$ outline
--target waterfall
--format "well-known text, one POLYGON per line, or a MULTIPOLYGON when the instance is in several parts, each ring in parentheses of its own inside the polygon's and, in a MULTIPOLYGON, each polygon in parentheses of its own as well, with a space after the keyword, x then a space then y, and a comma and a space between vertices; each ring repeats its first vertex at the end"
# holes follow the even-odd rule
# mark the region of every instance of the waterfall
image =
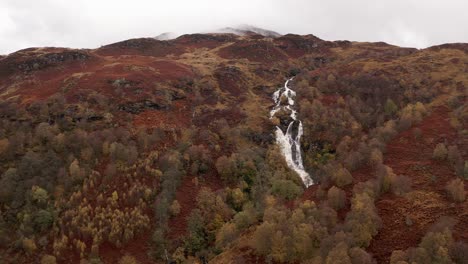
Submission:
POLYGON ((288 166, 300 176, 305 186, 307 187, 313 184, 313 182, 310 176, 305 170, 303 164, 300 145, 300 141, 303 131, 302 122, 297 119, 297 112, 294 108, 295 102, 296 92, 289 88, 288 84, 294 78, 290 78, 285 82, 284 87, 280 87, 273 95, 273 99, 276 104, 270 112, 270 118, 272 118, 280 111, 285 111, 290 112, 289 116, 291 120, 288 125, 285 132, 277 125, 275 133, 276 137, 276 141, 279 146, 288 166))

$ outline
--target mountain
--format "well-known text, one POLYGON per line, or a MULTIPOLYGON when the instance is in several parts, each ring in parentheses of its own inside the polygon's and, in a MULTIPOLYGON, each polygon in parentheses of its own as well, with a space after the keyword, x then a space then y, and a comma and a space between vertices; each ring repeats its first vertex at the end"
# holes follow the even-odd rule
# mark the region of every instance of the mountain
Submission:
POLYGON ((255 35, 255 34, 264 36, 265 37, 275 38, 280 36, 282 35, 274 31, 264 29, 249 25, 239 25, 241 26, 233 27, 226 27, 215 31, 213 32, 222 33, 230 33, 241 36, 248 35, 255 35))
POLYGON ((164 33, 161 37, 131 39, 92 49, 74 49, 49 47, 24 49, 0 58, 0 263, 342 263, 463 263, 466 259, 468 231, 468 205, 466 198, 468 172, 467 87, 468 43, 446 44, 425 49, 403 48, 381 42, 375 43, 323 40, 313 35, 281 34, 248 26, 242 29, 224 29, 214 33, 183 35, 173 39, 164 33))
POLYGON ((160 41, 175 39, 178 35, 176 33, 170 32, 167 32, 160 34, 154 38, 157 40, 162 40, 160 41))

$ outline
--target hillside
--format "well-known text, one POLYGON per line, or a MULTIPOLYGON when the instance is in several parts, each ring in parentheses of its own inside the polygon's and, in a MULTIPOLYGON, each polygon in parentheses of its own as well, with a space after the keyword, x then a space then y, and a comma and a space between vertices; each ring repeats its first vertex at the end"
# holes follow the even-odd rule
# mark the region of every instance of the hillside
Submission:
POLYGON ((170 41, 148 38, 132 39, 92 49, 30 48, 0 57, 0 263, 256 263, 468 263, 468 204, 466 197, 468 174, 468 43, 447 44, 419 50, 380 43, 326 41, 312 35, 278 35, 274 32, 253 30, 237 35, 229 33, 183 35, 170 41), (275 128, 286 133, 295 110, 291 134, 299 143, 291 155, 304 161, 300 164, 315 183, 307 187, 284 157, 275 137, 275 128), (274 101, 273 95, 290 77, 289 87, 296 95, 280 96, 274 101), (288 104, 270 117, 275 105, 288 104))

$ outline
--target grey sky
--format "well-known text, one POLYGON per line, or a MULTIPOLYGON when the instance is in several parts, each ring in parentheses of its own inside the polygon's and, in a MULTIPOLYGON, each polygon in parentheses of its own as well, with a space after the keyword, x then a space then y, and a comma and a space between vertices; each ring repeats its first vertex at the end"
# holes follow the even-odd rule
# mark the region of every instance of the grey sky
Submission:
POLYGON ((164 32, 174 32, 179 34, 213 30, 219 28, 241 24, 247 24, 283 33, 312 34, 327 40, 383 41, 393 44, 420 48, 448 42, 468 42, 468 0, 228 0, 61 0, 0 0, 0 54, 5 54, 28 47, 47 46, 61 46, 77 48, 92 48, 118 41, 136 37, 152 37, 164 32))

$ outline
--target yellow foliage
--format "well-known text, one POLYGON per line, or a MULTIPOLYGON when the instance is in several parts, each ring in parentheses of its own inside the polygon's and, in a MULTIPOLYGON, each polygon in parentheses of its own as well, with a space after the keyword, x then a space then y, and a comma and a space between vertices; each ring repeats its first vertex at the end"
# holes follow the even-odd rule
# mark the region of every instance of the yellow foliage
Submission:
POLYGON ((23 239, 22 244, 23 248, 26 252, 26 253, 30 254, 37 250, 37 247, 35 242, 34 239, 30 239, 27 238, 23 239))
POLYGON ((116 202, 118 201, 119 195, 118 197, 118 192, 116 191, 115 190, 112 194, 112 200, 116 202))

